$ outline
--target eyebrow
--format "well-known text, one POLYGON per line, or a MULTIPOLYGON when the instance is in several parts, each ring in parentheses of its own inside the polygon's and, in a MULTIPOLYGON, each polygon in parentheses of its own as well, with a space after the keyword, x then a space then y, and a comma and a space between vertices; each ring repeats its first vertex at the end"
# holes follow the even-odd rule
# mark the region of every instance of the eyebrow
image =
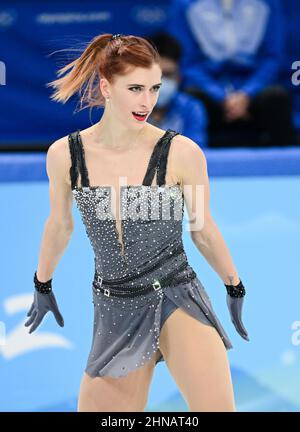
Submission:
MULTIPOLYGON (((128 84, 128 86, 133 86, 146 87, 144 85, 138 84, 128 84)), ((163 84, 161 83, 162 82, 158 83, 152 86, 152 87, 163 84)))

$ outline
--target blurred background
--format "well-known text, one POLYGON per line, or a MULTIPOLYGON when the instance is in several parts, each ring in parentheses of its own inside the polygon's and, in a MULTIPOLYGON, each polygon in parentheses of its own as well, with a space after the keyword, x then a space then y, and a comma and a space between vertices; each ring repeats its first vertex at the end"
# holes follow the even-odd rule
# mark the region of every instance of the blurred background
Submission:
MULTIPOLYGON (((187 230, 183 229, 185 247, 190 262, 209 294, 216 312, 234 346, 228 353, 238 411, 300 411, 300 367, 299 255, 300 227, 300 50, 298 36, 300 25, 300 3, 294 0, 220 0, 69 1, 19 1, 1 2, 0 9, 0 248, 1 268, 0 293, 0 411, 76 411, 79 387, 92 339, 93 308, 92 303, 93 254, 78 212, 74 205, 75 232, 55 272, 55 293, 65 320, 65 328, 60 328, 49 313, 37 331, 30 335, 24 325, 26 314, 32 302, 33 282, 44 224, 49 212, 48 182, 45 165, 47 148, 56 140, 78 129, 85 129, 100 120, 103 108, 76 112, 78 100, 75 96, 63 106, 50 100, 51 90, 45 85, 56 78, 56 70, 71 60, 63 49, 74 48, 74 58, 94 36, 103 33, 131 34, 151 38, 161 54, 162 84, 158 101, 148 121, 164 130, 171 128, 195 141, 206 154, 211 187, 211 211, 229 247, 247 293, 244 305, 244 322, 251 342, 246 342, 237 333, 227 313, 224 284, 195 248, 187 230)), ((147 411, 187 411, 187 406, 165 364, 160 362, 155 369, 147 411)))

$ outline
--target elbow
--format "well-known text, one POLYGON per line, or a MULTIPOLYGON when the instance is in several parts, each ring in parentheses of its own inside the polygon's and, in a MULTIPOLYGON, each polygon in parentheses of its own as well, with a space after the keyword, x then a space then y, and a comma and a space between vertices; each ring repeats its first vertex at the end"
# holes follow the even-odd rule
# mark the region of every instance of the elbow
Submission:
POLYGON ((192 242, 199 246, 206 247, 211 243, 211 239, 214 237, 215 229, 215 224, 213 223, 207 223, 199 230, 192 230, 191 233, 192 242))
POLYGON ((69 224, 64 226, 64 229, 66 232, 67 233, 70 235, 71 235, 74 229, 74 224, 72 223, 69 224))
POLYGON ((193 242, 196 246, 204 246, 207 242, 207 237, 205 237, 201 231, 191 231, 191 238, 193 242))
POLYGON ((69 220, 63 220, 55 218, 50 216, 47 220, 47 224, 51 226, 52 229, 63 232, 67 234, 71 235, 74 229, 74 223, 73 219, 69 220))

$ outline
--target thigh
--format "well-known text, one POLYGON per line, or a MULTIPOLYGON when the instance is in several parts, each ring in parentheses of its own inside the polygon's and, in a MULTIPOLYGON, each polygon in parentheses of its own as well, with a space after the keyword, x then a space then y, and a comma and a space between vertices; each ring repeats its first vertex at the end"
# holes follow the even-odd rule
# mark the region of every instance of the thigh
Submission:
POLYGON ((120 411, 120 412, 129 411, 134 412, 143 411, 147 403, 149 389, 155 365, 155 361, 159 356, 161 352, 157 351, 151 360, 150 360, 143 366, 131 372, 126 376, 122 377, 111 377, 107 376, 97 377, 91 377, 85 371, 81 380, 77 410, 80 411, 95 411, 99 412, 120 411))
POLYGON ((160 350, 164 357, 167 366, 171 374, 178 386, 191 411, 235 411, 234 396, 229 363, 225 346, 220 336, 215 327, 205 324, 195 319, 179 308, 169 316, 162 328, 160 335, 160 350))

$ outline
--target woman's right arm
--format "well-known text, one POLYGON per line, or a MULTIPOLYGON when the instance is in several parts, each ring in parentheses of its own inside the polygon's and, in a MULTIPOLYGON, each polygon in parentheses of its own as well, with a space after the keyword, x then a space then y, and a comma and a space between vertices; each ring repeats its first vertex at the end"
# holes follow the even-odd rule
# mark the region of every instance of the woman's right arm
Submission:
POLYGON ((70 239, 74 227, 74 223, 72 215, 72 203, 73 199, 70 185, 67 181, 71 164, 71 160, 68 145, 68 137, 64 137, 51 144, 47 151, 46 168, 49 181, 50 209, 50 213, 46 221, 42 237, 38 264, 37 269, 37 277, 40 282, 45 282, 52 278, 55 269, 70 239))

